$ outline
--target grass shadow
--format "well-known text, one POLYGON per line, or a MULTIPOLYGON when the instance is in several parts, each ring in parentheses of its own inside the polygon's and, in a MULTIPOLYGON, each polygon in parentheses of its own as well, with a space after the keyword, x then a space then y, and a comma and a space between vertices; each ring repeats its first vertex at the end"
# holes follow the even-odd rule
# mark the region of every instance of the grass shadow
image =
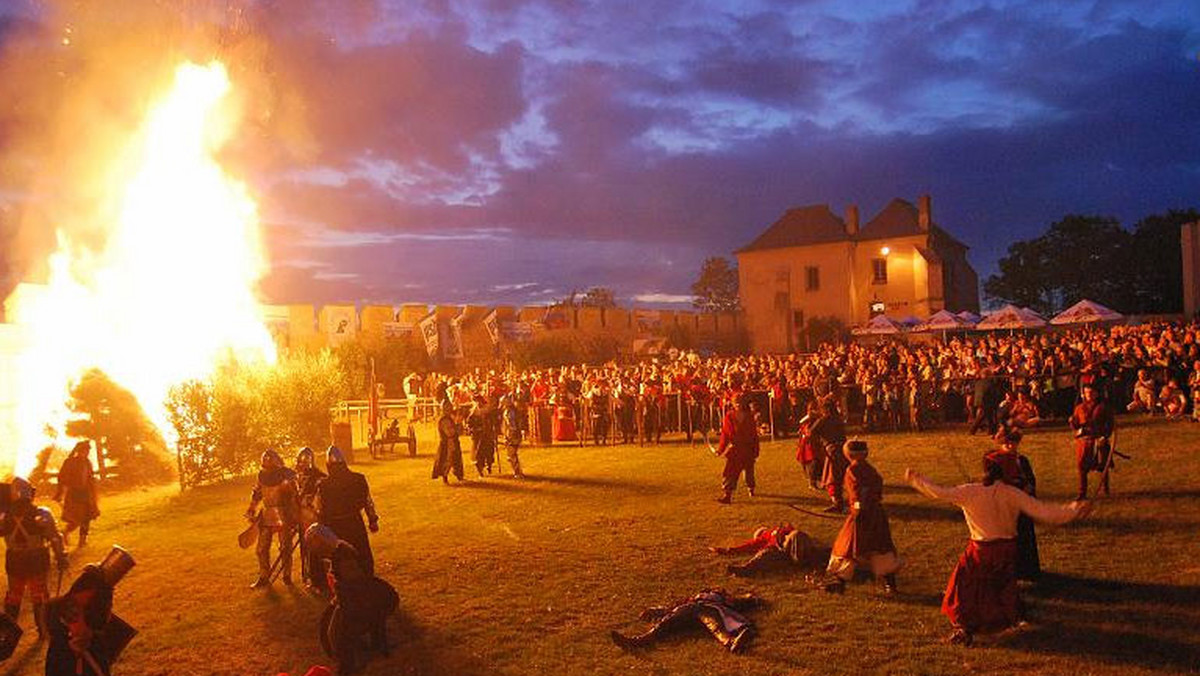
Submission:
POLYGON ((532 483, 542 483, 565 486, 591 488, 600 488, 608 490, 617 490, 646 495, 656 494, 660 491, 660 487, 654 485, 619 479, 573 476, 575 477, 526 474, 524 481, 532 483))

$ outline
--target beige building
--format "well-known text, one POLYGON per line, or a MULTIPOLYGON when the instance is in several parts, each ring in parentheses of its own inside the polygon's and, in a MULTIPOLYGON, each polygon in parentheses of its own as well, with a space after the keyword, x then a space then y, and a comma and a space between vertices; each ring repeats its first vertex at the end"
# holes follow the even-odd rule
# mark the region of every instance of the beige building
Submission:
POLYGON ((792 208, 751 243, 735 252, 738 262, 740 296, 746 328, 752 349, 759 353, 786 352, 805 348, 801 335, 807 322, 815 318, 835 317, 847 325, 860 324, 881 313, 896 318, 914 316, 922 319, 939 310, 979 312, 978 277, 966 258, 967 247, 934 222, 929 195, 921 195, 918 206, 896 198, 861 228, 857 206, 847 206, 844 219, 833 213, 826 204, 792 208))
POLYGON ((1200 222, 1184 224, 1181 228, 1181 245, 1183 264, 1183 280, 1184 314, 1186 318, 1196 317, 1200 311, 1200 222))

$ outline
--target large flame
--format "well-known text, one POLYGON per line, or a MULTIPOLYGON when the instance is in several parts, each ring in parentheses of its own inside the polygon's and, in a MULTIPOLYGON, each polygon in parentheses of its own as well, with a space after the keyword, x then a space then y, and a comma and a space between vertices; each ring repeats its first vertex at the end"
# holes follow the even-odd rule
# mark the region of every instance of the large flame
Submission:
POLYGON ((117 198, 116 217, 103 225, 102 246, 86 249, 58 231, 58 248, 51 258, 48 285, 21 285, 6 302, 8 320, 19 325, 24 345, 15 362, 19 382, 15 439, 0 439, 0 464, 12 464, 17 475, 32 469, 37 451, 50 441, 51 430, 62 431, 68 385, 87 368, 98 368, 135 394, 152 419, 170 439, 163 403, 169 388, 183 380, 207 376, 222 357, 275 360, 274 344, 264 324, 254 288, 266 269, 255 206, 244 185, 226 175, 214 158, 235 125, 226 99, 231 87, 225 68, 217 61, 204 66, 188 63, 178 66, 170 92, 150 110, 122 156, 111 158, 110 181, 117 198))

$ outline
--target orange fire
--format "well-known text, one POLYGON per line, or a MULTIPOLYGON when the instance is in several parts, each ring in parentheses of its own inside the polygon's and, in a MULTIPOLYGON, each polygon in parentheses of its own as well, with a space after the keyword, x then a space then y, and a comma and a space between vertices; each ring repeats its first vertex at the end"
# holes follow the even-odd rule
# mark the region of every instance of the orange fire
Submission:
POLYGON ((6 301, 7 317, 18 327, 20 344, 15 363, 16 389, 15 434, 0 440, 0 463, 21 476, 33 467, 37 451, 51 442, 51 429, 61 434, 67 415, 65 404, 69 384, 88 368, 98 368, 134 394, 168 440, 172 439, 163 404, 170 387, 186 379, 206 377, 222 358, 275 361, 275 347, 264 322, 254 287, 266 269, 255 204, 244 185, 228 176, 213 157, 229 138, 237 120, 228 96, 232 86, 222 63, 204 65, 185 63, 177 67, 171 89, 148 113, 122 153, 112 159, 108 184, 116 201, 115 216, 105 223, 101 247, 84 248, 60 227, 47 285, 21 285, 6 301))

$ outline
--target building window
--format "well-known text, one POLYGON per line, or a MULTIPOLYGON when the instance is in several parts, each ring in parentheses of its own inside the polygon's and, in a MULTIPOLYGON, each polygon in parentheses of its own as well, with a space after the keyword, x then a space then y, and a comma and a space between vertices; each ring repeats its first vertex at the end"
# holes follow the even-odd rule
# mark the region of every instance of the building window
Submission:
POLYGON ((788 292, 776 292, 774 302, 775 309, 785 311, 790 308, 790 300, 788 292))
POLYGON ((806 291, 818 291, 820 287, 819 268, 815 266, 809 266, 805 268, 805 287, 806 291))
POLYGON ((872 260, 873 284, 886 284, 888 280, 887 265, 887 258, 876 258, 872 260))
POLYGON ((786 284, 790 282, 790 271, 786 270, 777 270, 775 274, 775 280, 777 284, 786 284))

